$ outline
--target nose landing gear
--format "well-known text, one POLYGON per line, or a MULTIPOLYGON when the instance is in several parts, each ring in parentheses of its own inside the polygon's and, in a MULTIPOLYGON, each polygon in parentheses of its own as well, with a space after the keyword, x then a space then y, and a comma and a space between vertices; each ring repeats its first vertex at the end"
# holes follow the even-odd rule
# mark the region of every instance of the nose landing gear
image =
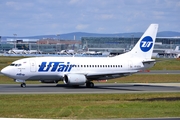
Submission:
POLYGON ((20 86, 24 88, 26 87, 26 85, 25 80, 16 79, 13 81, 17 82, 21 82, 21 85, 20 86))
POLYGON ((25 88, 26 87, 26 83, 21 83, 21 87, 25 88))

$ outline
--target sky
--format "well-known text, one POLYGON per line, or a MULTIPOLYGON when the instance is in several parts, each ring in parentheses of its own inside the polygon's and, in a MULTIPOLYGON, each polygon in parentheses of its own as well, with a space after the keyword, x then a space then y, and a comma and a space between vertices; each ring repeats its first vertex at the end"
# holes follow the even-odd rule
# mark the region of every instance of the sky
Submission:
POLYGON ((151 23, 159 23, 159 31, 173 31, 180 32, 180 0, 0 0, 0 36, 12 36, 15 34, 20 37, 25 36, 46 35, 61 34, 75 32, 101 33, 107 34, 108 33, 116 33, 139 32, 144 32, 151 23))

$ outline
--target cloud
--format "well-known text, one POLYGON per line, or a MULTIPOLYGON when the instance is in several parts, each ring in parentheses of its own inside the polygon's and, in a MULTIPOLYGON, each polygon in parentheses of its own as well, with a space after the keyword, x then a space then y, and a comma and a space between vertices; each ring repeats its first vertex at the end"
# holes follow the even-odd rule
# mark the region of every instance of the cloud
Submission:
POLYGON ((70 4, 74 4, 80 2, 80 0, 70 0, 69 3, 70 4))
POLYGON ((59 27, 59 25, 60 24, 55 23, 51 24, 51 28, 53 28, 54 29, 59 27))
POLYGON ((52 14, 47 12, 48 13, 43 13, 45 12, 41 13, 38 13, 33 15, 33 18, 36 18, 33 20, 43 20, 52 19, 53 18, 52 14))
POLYGON ((43 34, 57 32, 67 33, 72 31, 93 32, 113 33, 116 32, 129 32, 144 31, 150 23, 159 23, 161 31, 165 30, 180 31, 180 26, 179 21, 180 17, 179 13, 180 9, 180 0, 152 0, 148 1, 142 0, 88 0, 51 0, 53 1, 45 0, 30 0, 26 1, 22 0, 0 0, 0 16, 2 16, 0 20, 1 27, 0 32, 1 34, 12 35, 16 30, 16 34, 26 36, 26 35, 43 34), (166 24, 169 24, 169 26, 165 27, 166 24))
POLYGON ((87 24, 78 24, 76 27, 77 30, 82 30, 88 28, 89 25, 87 24))
POLYGON ((110 19, 111 19, 115 16, 112 14, 102 14, 98 17, 101 19, 105 19, 103 20, 110 19))
POLYGON ((100 31, 100 33, 104 31, 106 29, 102 27, 99 27, 97 30, 98 34, 100 31))
POLYGON ((71 0, 67 3, 69 4, 72 5, 76 5, 74 4, 78 5, 82 5, 88 0, 71 0))
POLYGON ((153 15, 156 19, 164 19, 164 17, 165 13, 162 11, 155 11, 154 10, 153 15))
POLYGON ((178 1, 176 5, 178 7, 180 7, 180 1, 178 1))
POLYGON ((33 3, 27 3, 29 2, 22 3, 24 2, 17 2, 9 1, 4 4, 8 7, 16 10, 27 9, 31 7, 33 7, 33 3))

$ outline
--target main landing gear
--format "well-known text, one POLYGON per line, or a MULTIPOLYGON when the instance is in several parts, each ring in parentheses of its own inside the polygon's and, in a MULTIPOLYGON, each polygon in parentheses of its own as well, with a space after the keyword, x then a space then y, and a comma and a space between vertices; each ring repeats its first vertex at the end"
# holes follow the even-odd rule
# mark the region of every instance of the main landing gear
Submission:
POLYGON ((26 87, 26 83, 21 83, 21 87, 25 88, 26 87))
POLYGON ((94 83, 92 82, 86 82, 86 87, 89 88, 93 88, 94 87, 94 83))

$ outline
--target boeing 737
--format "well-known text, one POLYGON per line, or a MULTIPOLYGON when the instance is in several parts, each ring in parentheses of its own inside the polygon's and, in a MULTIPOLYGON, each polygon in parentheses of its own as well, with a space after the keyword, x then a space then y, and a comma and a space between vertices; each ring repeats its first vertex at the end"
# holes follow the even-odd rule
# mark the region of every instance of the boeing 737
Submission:
POLYGON ((136 44, 132 50, 123 54, 117 56, 111 57, 38 57, 26 58, 18 60, 13 62, 8 66, 2 69, 1 73, 13 79, 17 82, 21 82, 21 87, 26 87, 25 82, 29 80, 35 81, 36 80, 40 81, 43 83, 57 83, 62 80, 65 84, 73 86, 77 86, 86 84, 86 87, 93 88, 94 86, 93 80, 97 80, 110 79, 127 76, 149 68, 153 66, 157 62, 153 59, 151 59, 152 54, 158 29, 158 24, 151 24, 136 44))

